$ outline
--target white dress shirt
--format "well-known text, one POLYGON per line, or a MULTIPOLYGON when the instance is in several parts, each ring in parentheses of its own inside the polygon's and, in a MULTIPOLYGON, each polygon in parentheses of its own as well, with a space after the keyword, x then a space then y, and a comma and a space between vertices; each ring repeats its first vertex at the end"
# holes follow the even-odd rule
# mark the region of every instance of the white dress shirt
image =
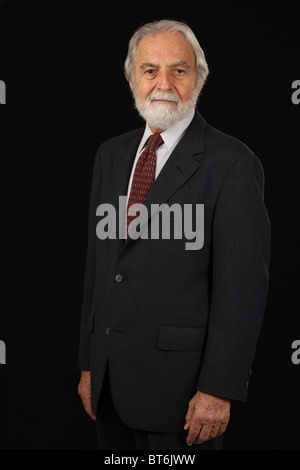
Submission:
MULTIPOLYGON (((164 142, 156 151, 156 159, 155 180, 161 170, 174 149, 179 142, 183 136, 187 128, 191 122, 194 116, 195 110, 194 108, 190 115, 184 119, 178 122, 174 125, 161 133, 164 142)), ((130 194, 131 186, 134 173, 135 167, 140 156, 149 137, 153 133, 147 123, 145 130, 139 146, 137 152, 133 165, 128 187, 126 206, 130 194)))

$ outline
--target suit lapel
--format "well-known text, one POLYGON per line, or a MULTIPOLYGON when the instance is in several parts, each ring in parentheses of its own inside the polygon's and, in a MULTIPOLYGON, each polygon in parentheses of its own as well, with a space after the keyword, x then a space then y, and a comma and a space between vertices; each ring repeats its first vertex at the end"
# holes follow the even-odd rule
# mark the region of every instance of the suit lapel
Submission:
MULTIPOLYGON (((199 126, 195 126, 198 119, 194 119, 191 124, 186 133, 172 153, 155 181, 144 203, 148 210, 150 205, 154 203, 156 204, 166 202, 190 177, 198 169, 200 162, 195 156, 203 152, 204 146, 204 132, 199 133, 199 126), (195 133, 195 127, 198 128, 198 133, 195 133)), ((201 119, 200 114, 199 119, 201 119)))
MULTIPOLYGON (((155 181, 143 204, 146 208, 148 212, 148 219, 151 214, 151 205, 166 203, 171 196, 186 182, 199 167, 200 163, 199 155, 204 151, 204 139, 206 123, 197 110, 194 119, 188 128, 185 134, 176 147, 168 159, 155 181)), ((126 243, 121 246, 125 249, 133 240, 129 237, 126 243)), ((127 186, 133 161, 132 159, 131 165, 126 183, 127 186)), ((153 210, 151 215, 154 215, 153 210)))

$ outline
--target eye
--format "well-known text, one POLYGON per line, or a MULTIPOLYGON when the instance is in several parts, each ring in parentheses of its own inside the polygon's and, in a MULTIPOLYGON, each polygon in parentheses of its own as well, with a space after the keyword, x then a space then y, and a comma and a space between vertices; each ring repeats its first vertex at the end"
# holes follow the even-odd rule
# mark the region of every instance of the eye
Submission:
POLYGON ((177 67, 176 72, 178 75, 183 75, 185 72, 183 69, 178 68, 177 67))
POLYGON ((148 69, 144 72, 149 75, 153 75, 155 72, 155 70, 153 69, 148 69))

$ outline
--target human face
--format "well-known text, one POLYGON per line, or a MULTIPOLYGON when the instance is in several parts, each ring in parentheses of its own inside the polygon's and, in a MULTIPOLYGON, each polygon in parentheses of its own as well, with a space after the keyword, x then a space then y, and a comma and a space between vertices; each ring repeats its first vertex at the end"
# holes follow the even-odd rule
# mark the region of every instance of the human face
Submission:
POLYGON ((148 122, 153 132, 161 132, 189 114, 196 103, 201 87, 196 85, 197 81, 196 59, 191 45, 181 33, 160 32, 152 36, 146 36, 139 43, 137 47, 135 65, 135 83, 130 85, 134 94, 138 111, 148 122))

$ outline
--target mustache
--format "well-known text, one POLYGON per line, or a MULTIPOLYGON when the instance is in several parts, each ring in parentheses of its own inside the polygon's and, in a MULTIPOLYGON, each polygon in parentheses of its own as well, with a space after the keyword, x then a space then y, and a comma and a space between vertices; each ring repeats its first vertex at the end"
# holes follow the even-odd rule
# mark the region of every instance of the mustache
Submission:
POLYGON ((147 102, 151 103, 152 101, 157 100, 163 100, 170 101, 178 103, 180 100, 179 96, 175 94, 168 92, 160 92, 156 91, 151 93, 150 93, 147 98, 147 102))

